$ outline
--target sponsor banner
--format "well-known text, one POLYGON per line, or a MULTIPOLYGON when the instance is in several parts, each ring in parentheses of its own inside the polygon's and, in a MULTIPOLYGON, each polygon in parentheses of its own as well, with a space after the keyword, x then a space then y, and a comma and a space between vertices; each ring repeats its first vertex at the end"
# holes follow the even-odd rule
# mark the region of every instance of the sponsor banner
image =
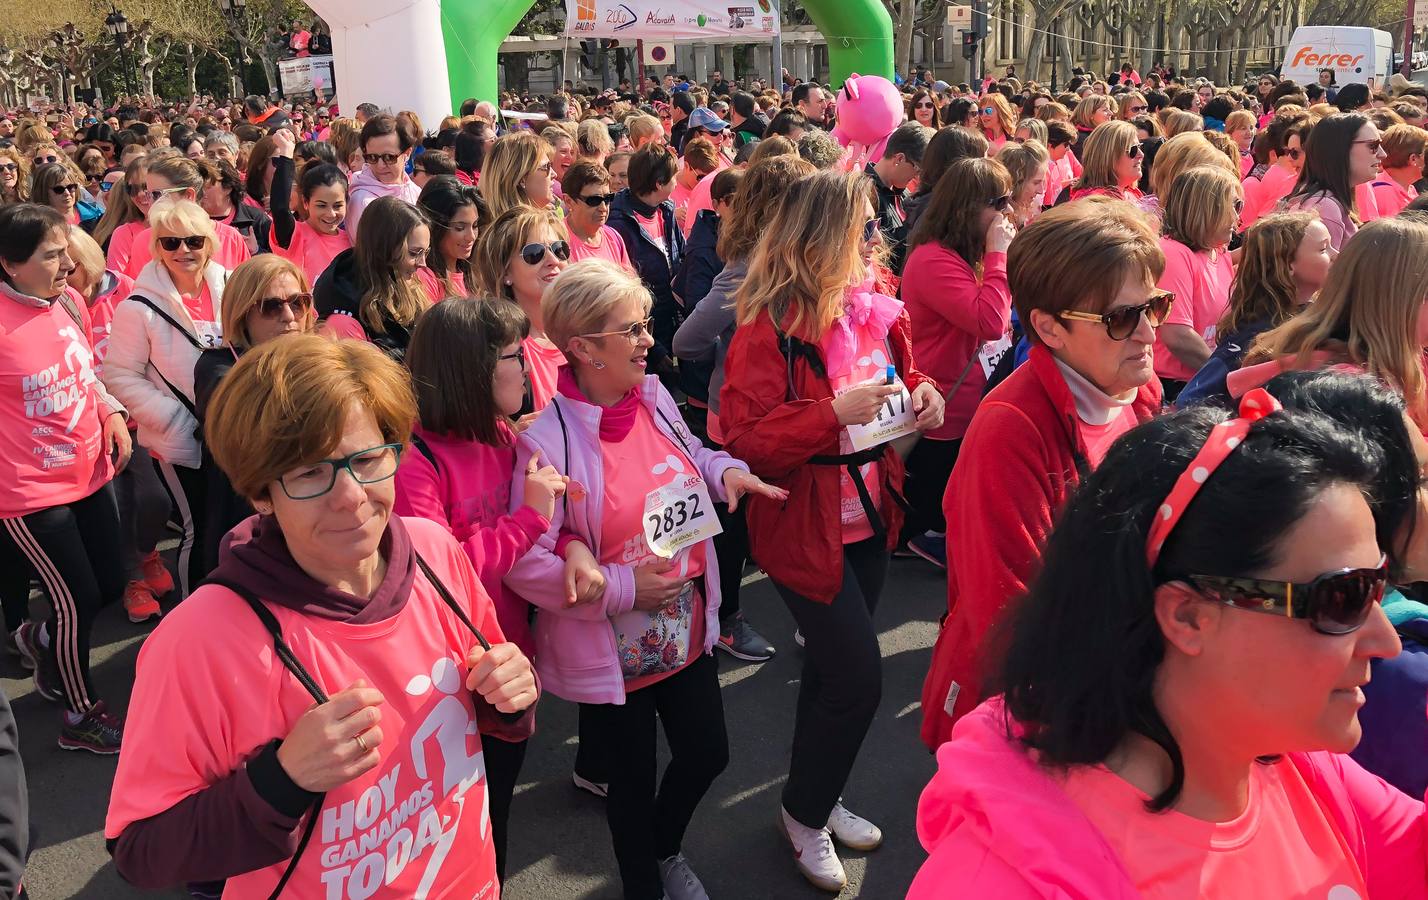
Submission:
POLYGON ((567 3, 566 35, 587 38, 609 38, 681 40, 697 40, 708 37, 739 36, 754 40, 779 34, 779 20, 769 0, 576 0, 567 3))
POLYGON ((321 55, 279 60, 277 64, 283 96, 293 96, 305 94, 320 90, 329 98, 334 94, 333 55, 321 55))

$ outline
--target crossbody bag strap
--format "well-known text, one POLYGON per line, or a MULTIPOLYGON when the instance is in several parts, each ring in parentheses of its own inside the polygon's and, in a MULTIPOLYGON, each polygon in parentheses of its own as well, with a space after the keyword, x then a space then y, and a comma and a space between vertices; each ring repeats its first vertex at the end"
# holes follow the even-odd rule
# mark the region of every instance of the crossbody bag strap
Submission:
POLYGON ((130 298, 144 305, 164 320, 173 328, 178 331, 197 349, 201 351, 212 348, 207 347, 201 342, 186 328, 147 297, 135 294, 130 296, 130 298))
MULTIPOLYGON (((277 656, 282 663, 319 705, 328 702, 328 697, 316 681, 296 657, 282 635, 281 627, 271 611, 248 587, 224 579, 210 577, 206 582, 219 585, 235 593, 243 599, 261 622, 272 638, 277 656)), ((273 891, 269 896, 269 900, 278 900, 294 872, 313 835, 325 797, 324 793, 318 795, 312 805, 307 822, 294 853, 273 891)))

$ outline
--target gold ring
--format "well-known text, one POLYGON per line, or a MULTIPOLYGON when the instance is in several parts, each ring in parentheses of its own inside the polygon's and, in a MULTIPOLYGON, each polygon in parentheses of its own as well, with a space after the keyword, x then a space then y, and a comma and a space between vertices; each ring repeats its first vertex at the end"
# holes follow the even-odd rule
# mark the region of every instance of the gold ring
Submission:
POLYGON ((353 737, 360 749, 361 753, 365 755, 369 749, 365 742, 363 735, 359 734, 353 737))

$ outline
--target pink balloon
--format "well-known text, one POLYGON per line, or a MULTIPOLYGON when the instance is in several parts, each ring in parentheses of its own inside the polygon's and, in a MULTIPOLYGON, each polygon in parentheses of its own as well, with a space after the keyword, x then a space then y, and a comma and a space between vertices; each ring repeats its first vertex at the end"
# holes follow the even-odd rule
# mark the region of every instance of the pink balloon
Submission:
POLYGON ((900 92, 892 82, 880 76, 863 76, 852 74, 837 95, 837 125, 832 134, 845 148, 855 143, 869 149, 869 161, 874 162, 881 158, 888 137, 905 120, 905 108, 900 92))

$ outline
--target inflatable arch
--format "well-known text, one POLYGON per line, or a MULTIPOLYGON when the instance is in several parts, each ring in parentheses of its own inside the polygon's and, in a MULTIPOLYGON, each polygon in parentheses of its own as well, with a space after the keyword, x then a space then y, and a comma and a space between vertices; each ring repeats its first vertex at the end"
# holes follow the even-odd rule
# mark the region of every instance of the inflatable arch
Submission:
MULTIPOLYGON (((356 103, 369 101, 391 109, 413 109, 431 126, 469 97, 494 101, 498 98, 497 59, 498 48, 532 5, 532 0, 307 0, 308 5, 331 26, 339 100, 348 115, 356 103)), ((893 78, 893 40, 891 19, 880 0, 803 0, 803 6, 828 40, 831 82, 837 85, 854 72, 893 78)))

